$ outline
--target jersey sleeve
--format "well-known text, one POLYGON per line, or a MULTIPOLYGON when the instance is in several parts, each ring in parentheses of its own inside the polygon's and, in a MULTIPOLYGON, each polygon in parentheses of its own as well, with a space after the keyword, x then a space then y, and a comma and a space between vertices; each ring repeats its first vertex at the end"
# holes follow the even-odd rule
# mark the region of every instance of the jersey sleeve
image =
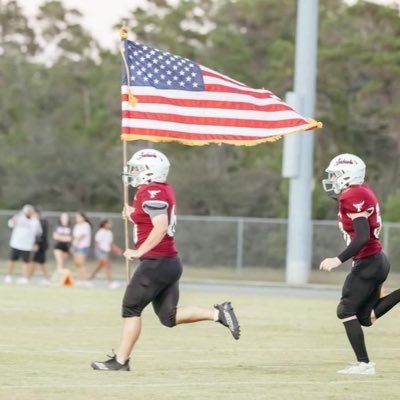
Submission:
POLYGON ((155 189, 149 188, 143 192, 141 200, 141 204, 143 211, 149 215, 151 219, 159 215, 168 214, 169 202, 168 194, 166 192, 163 188, 159 188, 155 189))

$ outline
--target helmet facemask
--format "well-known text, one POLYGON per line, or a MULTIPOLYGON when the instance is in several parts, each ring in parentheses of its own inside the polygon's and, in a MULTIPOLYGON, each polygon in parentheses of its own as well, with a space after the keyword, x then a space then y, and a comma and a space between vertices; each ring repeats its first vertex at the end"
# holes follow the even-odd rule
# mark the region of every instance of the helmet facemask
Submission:
POLYGON ((343 177, 342 180, 343 175, 343 171, 326 171, 328 174, 328 178, 321 181, 324 189, 328 194, 329 195, 333 195, 331 196, 338 195, 343 190, 344 186, 343 177))

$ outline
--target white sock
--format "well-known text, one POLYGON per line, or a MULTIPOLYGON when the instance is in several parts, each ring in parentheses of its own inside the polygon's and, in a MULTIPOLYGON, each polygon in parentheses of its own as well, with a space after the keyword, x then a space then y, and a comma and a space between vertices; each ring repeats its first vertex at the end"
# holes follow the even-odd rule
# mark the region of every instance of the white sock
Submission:
POLYGON ((124 365, 126 361, 126 360, 123 362, 121 362, 121 361, 118 357, 117 355, 116 360, 119 364, 124 365))
POLYGON ((219 321, 219 310, 215 308, 214 309, 214 314, 213 319, 215 322, 219 321))

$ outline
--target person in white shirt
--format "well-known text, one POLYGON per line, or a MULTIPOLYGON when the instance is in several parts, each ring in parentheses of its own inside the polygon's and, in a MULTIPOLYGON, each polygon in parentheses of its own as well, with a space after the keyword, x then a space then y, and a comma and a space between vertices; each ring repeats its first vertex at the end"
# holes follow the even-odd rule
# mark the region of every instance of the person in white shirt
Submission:
POLYGON ((83 280, 87 280, 86 263, 87 257, 89 253, 91 245, 91 241, 92 229, 89 220, 86 215, 82 212, 78 212, 76 215, 76 222, 74 226, 72 234, 73 238, 72 244, 73 248, 74 258, 74 263, 76 268, 77 274, 78 279, 83 280))
POLYGON ((28 283, 29 272, 32 253, 34 249, 37 237, 41 235, 42 231, 39 219, 35 215, 35 211, 33 206, 26 204, 19 213, 14 216, 8 221, 8 225, 12 230, 11 236, 9 244, 11 250, 6 272, 5 283, 11 283, 13 279, 12 275, 14 271, 16 261, 21 259, 23 263, 22 276, 16 283, 28 283))
POLYGON ((113 282, 112 277, 112 269, 110 259, 110 255, 111 251, 117 255, 122 255, 122 250, 118 246, 113 243, 114 239, 112 228, 112 224, 111 220, 106 219, 101 222, 99 228, 94 237, 95 254, 97 261, 96 267, 92 272, 89 279, 94 279, 97 274, 101 269, 105 268, 108 282, 110 288, 115 288, 119 287, 118 282, 113 282))

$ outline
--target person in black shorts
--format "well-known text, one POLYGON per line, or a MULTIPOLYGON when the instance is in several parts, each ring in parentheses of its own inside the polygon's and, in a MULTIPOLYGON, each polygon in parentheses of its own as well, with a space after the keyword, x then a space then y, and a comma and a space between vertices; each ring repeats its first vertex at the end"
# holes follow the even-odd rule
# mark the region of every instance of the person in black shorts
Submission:
POLYGON ((240 327, 230 302, 215 305, 214 308, 203 308, 195 306, 178 307, 179 293, 179 280, 182 273, 182 266, 174 242, 174 236, 176 227, 175 196, 172 188, 166 181, 169 168, 169 162, 165 155, 154 149, 145 149, 134 154, 127 164, 127 168, 123 175, 124 184, 138 187, 133 203, 133 208, 125 204, 124 216, 134 223, 134 235, 135 249, 127 249, 124 254, 127 259, 140 259, 140 263, 126 289, 122 304, 122 315, 124 322, 121 341, 117 353, 105 361, 91 362, 92 368, 96 370, 112 370, 129 371, 129 358, 141 331, 141 312, 151 303, 160 321, 164 326, 171 327, 181 324, 209 320, 218 322, 227 327, 236 341, 240 336, 240 327))
POLYGON ((353 266, 344 283, 340 302, 337 308, 337 315, 343 324, 349 341, 357 358, 357 362, 337 372, 341 374, 356 374, 371 375, 375 374, 375 364, 370 361, 366 348, 362 326, 368 327, 385 314, 400 301, 400 288, 384 297, 382 287, 388 275, 390 267, 389 261, 383 252, 379 236, 382 225, 382 220, 378 201, 375 194, 368 185, 364 183, 366 167, 362 159, 352 154, 340 154, 333 159, 326 170, 328 177, 322 181, 325 191, 337 198, 339 205, 338 222, 347 244, 346 249, 336 257, 324 259, 319 266, 321 270, 330 271, 352 258, 353 266))

